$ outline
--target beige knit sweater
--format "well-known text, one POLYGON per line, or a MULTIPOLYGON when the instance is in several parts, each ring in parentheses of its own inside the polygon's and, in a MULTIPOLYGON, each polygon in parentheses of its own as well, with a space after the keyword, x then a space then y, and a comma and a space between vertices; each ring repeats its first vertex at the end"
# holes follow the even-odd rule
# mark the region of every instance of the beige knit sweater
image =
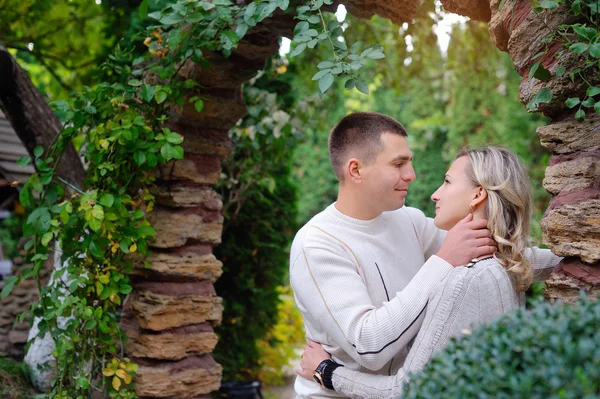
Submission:
MULTIPOLYGON (((469 332, 472 328, 495 319, 519 305, 519 299, 514 290, 511 280, 505 271, 494 259, 479 262, 472 268, 460 267, 453 270, 444 281, 437 286, 427 306, 425 319, 419 332, 402 367, 394 376, 371 375, 362 373, 343 367, 336 368, 333 377, 333 384, 336 392, 353 398, 370 399, 394 398, 401 395, 403 384, 408 380, 407 375, 418 371, 439 351, 445 347, 451 338, 469 332)), ((547 273, 561 258, 542 253, 535 264, 537 281, 546 277, 547 273)))

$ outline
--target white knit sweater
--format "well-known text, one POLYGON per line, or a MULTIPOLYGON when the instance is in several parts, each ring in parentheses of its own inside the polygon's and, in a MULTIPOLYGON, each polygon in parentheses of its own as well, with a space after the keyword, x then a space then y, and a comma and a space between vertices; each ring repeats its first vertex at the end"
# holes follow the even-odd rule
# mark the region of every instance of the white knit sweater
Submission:
MULTIPOLYGON (((396 375, 408 354, 407 344, 415 337, 422 324, 427 303, 435 288, 453 268, 436 255, 445 237, 445 233, 434 226, 433 221, 416 208, 404 207, 394 212, 386 212, 368 221, 354 219, 340 213, 333 204, 309 221, 295 236, 290 255, 290 278, 296 301, 304 319, 307 337, 321 343, 337 362, 345 365, 344 371, 356 370, 379 375, 396 375)), ((339 393, 319 387, 315 382, 297 377, 295 388, 299 398, 317 398, 342 397, 339 393)))
MULTIPOLYGON (((333 376, 333 384, 336 392, 352 398, 369 399, 394 398, 401 394, 403 385, 408 379, 408 374, 417 372, 439 351, 445 347, 451 338, 461 335, 482 323, 487 323, 519 305, 519 299, 514 290, 511 280, 505 271, 494 259, 478 262, 473 268, 459 267, 450 272, 445 281, 437 285, 427 306, 425 319, 402 368, 394 376, 372 375, 357 372, 345 367, 340 367, 335 370, 333 376)), ((537 281, 545 276, 541 273, 553 268, 560 259, 547 251, 534 250, 538 255, 535 264, 537 281)))

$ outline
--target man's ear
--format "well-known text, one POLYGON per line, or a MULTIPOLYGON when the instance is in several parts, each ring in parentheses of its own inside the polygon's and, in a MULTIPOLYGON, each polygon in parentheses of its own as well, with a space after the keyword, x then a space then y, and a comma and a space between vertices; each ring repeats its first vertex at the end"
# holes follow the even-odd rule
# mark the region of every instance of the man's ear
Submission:
POLYGON ((476 190, 474 194, 474 197, 471 202, 472 207, 476 207, 477 206, 486 200, 488 196, 488 192, 483 187, 479 186, 476 190))
POLYGON ((353 182, 358 183, 362 181, 361 170, 362 165, 360 161, 356 158, 352 158, 347 161, 346 166, 346 173, 349 180, 353 182))

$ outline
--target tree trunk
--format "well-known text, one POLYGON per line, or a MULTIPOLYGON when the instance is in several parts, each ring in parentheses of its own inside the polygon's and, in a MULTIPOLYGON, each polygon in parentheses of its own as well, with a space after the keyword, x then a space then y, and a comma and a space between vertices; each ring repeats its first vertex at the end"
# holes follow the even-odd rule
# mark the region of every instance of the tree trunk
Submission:
MULTIPOLYGON (((48 149, 63 127, 42 96, 33 85, 26 72, 18 65, 16 61, 4 46, 0 42, 0 108, 4 113, 29 153, 33 154, 34 147, 41 146, 48 149)), ((76 186, 81 187, 85 174, 82 163, 72 144, 68 143, 64 153, 57 168, 57 175, 76 186)))

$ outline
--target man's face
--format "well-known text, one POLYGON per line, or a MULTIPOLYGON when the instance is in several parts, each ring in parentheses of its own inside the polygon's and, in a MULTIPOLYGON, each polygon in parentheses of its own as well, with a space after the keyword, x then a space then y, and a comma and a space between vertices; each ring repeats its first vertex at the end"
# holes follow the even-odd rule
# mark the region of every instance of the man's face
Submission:
POLYGON ((365 194, 369 202, 368 206, 377 213, 399 209, 404 205, 409 183, 415 180, 416 176, 412 164, 412 155, 406 138, 395 134, 385 133, 380 138, 385 149, 378 154, 374 163, 370 165, 362 167, 361 174, 363 177, 365 194))

